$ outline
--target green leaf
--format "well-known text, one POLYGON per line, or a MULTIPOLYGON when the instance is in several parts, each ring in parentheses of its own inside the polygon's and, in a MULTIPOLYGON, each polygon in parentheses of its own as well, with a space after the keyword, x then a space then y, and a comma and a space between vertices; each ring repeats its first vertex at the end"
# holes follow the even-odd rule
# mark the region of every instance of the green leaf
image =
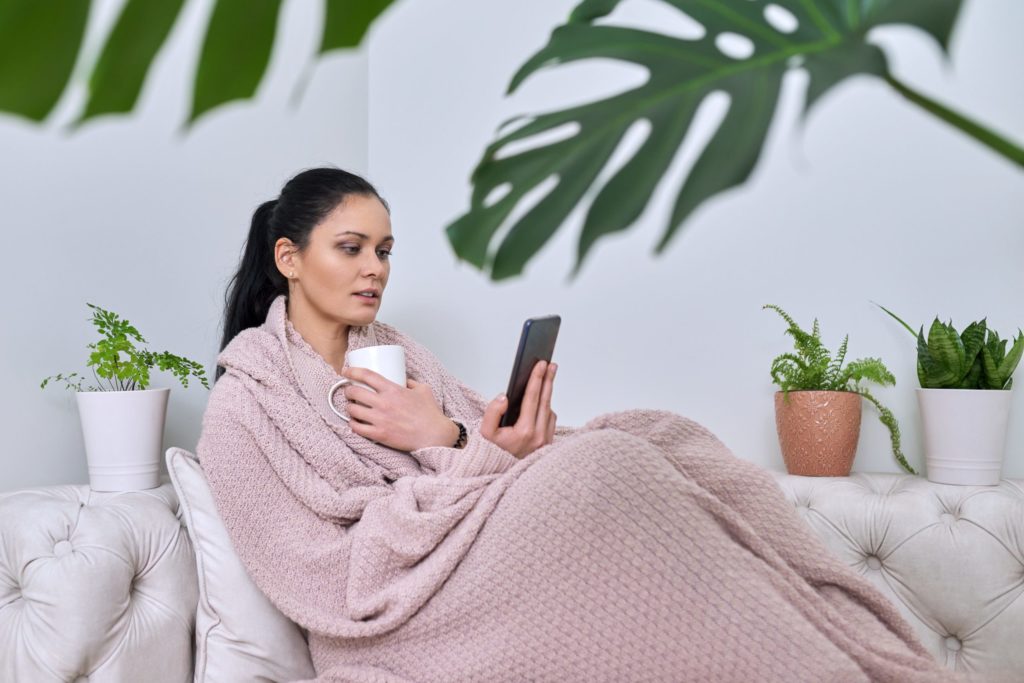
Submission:
POLYGON ((925 339, 922 327, 918 335, 917 347, 918 355, 918 375, 921 388, 942 388, 955 386, 960 376, 951 369, 938 363, 932 356, 928 343, 925 339))
POLYGON ((170 32, 185 0, 128 0, 97 61, 90 79, 90 97, 79 123, 102 114, 128 112, 134 108, 147 73, 154 59, 170 32))
POLYGON ((856 392, 874 404, 879 411, 879 417, 881 422, 889 429, 893 454, 897 461, 904 470, 911 474, 916 475, 917 473, 907 461, 901 449, 901 432, 897 421, 893 413, 879 402, 870 392, 862 388, 858 388, 856 392))
POLYGON ((939 369, 950 373, 958 382, 968 370, 966 366, 964 349, 960 337, 952 326, 942 324, 937 317, 930 328, 928 340, 928 349, 931 357, 939 369))
POLYGON ((965 363, 969 364, 973 364, 985 341, 987 326, 986 319, 979 322, 972 322, 961 334, 961 339, 964 350, 965 363))
POLYGON ((883 386, 891 386, 895 385, 896 380, 890 371, 886 368, 881 359, 875 358, 867 358, 865 359, 858 359, 850 362, 847 367, 847 373, 852 381, 859 382, 865 380, 873 382, 883 386))
POLYGON ((810 74, 807 108, 832 87, 854 74, 889 75, 883 53, 865 41, 865 32, 877 25, 907 22, 931 33, 942 45, 947 43, 962 0, 876 0, 869 2, 830 0, 775 0, 797 19, 797 29, 788 34, 775 29, 764 16, 765 1, 661 0, 703 25, 706 34, 698 39, 682 39, 655 32, 594 23, 614 11, 622 0, 584 0, 575 7, 568 22, 554 30, 547 44, 518 69, 509 86, 509 93, 541 69, 585 59, 610 59, 639 65, 648 71, 648 79, 636 88, 585 104, 532 116, 527 124, 501 135, 487 149, 472 174, 473 193, 468 211, 450 224, 446 232, 456 254, 499 280, 519 274, 581 202, 592 196, 578 241, 574 276, 600 238, 628 229, 644 211, 690 130, 696 111, 711 93, 722 92, 729 97, 728 110, 701 150, 682 185, 674 189, 674 204, 656 248, 661 253, 688 219, 709 199, 744 183, 754 171, 774 116, 783 76, 800 61, 810 74), (651 130, 633 155, 603 183, 597 181, 628 129, 645 120, 651 130), (724 54, 715 43, 722 33, 738 34, 750 40, 754 54, 738 59, 724 54), (526 195, 552 177, 558 182, 533 209, 512 223, 511 215, 526 195), (510 145, 568 127, 576 128, 573 134, 516 154, 510 145), (487 203, 493 192, 508 189, 499 201, 487 203))
POLYGON ((326 11, 319 53, 321 55, 332 50, 355 47, 361 43, 369 27, 376 18, 392 4, 392 0, 326 0, 326 11))
POLYGON ((894 313, 885 307, 880 305, 876 303, 876 305, 893 318, 898 322, 914 336, 916 337, 917 333, 910 326, 894 313))
POLYGON ((986 346, 981 351, 980 358, 981 356, 983 367, 983 388, 994 390, 1002 389, 1006 379, 999 373, 999 359, 996 352, 990 347, 986 346))
POLYGON ((999 373, 1001 377, 1006 378, 1007 385, 1005 388, 1009 389, 1009 384, 1012 380, 1011 377, 1018 365, 1024 353, 1024 334, 1019 333, 1010 350, 1002 360, 999 367, 999 373))
POLYGON ((64 0, 59 6, 40 0, 0 0, 0 110, 20 115, 35 121, 42 121, 55 106, 70 79, 85 32, 90 10, 90 0, 64 0))
POLYGON ((830 90, 848 77, 860 74, 869 74, 884 77, 889 71, 884 53, 876 46, 859 42, 851 42, 838 45, 834 50, 822 53, 806 63, 805 67, 810 77, 807 90, 804 111, 804 115, 830 90))
POLYGON ((231 101, 250 98, 254 95, 268 64, 274 41, 281 0, 216 0, 203 45, 195 81, 189 124, 193 124, 200 116, 216 107, 231 101))
MULTIPOLYGON (((866 14, 863 31, 886 24, 905 24, 919 28, 935 39, 944 52, 948 52, 950 39, 962 4, 961 0, 867 0, 872 9, 866 14)), ((846 5, 856 5, 856 1, 848 1, 846 5)))
POLYGON ((984 369, 983 366, 983 360, 980 352, 974 359, 968 372, 960 382, 957 388, 966 389, 979 389, 982 385, 984 369))

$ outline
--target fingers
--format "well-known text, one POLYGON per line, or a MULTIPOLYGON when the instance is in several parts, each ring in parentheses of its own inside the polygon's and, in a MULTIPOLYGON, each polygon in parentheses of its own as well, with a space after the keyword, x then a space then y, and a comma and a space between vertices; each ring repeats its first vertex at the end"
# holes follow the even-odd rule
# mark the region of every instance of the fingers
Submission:
POLYGON ((536 363, 531 372, 524 395, 523 401, 521 405, 519 418, 515 426, 523 431, 530 431, 535 428, 540 399, 540 392, 548 363, 542 360, 536 363))
POLYGON ((397 385, 381 375, 380 374, 366 368, 347 366, 342 369, 342 376, 361 383, 365 384, 375 391, 380 392, 388 387, 397 385))
POLYGON ((489 439, 496 434, 499 428, 501 418, 507 410, 507 400, 504 393, 490 402, 485 409, 480 428, 481 435, 489 439))
POLYGON ((555 413, 551 412, 550 414, 545 436, 545 444, 549 444, 553 443, 554 434, 556 429, 557 417, 555 413))
POLYGON ((361 425, 370 425, 373 421, 373 409, 359 404, 350 402, 347 407, 348 416, 352 419, 349 425, 356 425, 358 420, 361 425))
POLYGON ((550 363, 544 375, 543 384, 540 397, 540 402, 536 418, 535 429, 538 434, 545 434, 547 430, 549 419, 551 412, 551 401, 553 389, 553 383, 558 364, 550 363))
POLYGON ((372 441, 378 441, 381 437, 380 430, 375 426, 352 420, 348 424, 353 433, 357 434, 363 438, 369 439, 372 441))
POLYGON ((350 403, 355 402, 371 407, 375 406, 379 400, 378 393, 362 387, 349 384, 345 386, 342 391, 343 394, 350 403))

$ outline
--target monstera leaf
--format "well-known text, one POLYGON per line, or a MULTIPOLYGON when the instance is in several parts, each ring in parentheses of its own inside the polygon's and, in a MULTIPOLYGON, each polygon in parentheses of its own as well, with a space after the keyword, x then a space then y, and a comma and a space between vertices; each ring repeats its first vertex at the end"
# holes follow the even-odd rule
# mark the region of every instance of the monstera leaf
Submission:
MULTIPOLYGON (((871 28, 886 24, 909 24, 927 32, 946 50, 962 0, 662 0, 704 27, 704 36, 693 40, 595 22, 612 12, 621 0, 585 0, 576 7, 566 24, 555 29, 548 44, 521 67, 508 86, 511 94, 527 77, 546 67, 595 57, 621 60, 645 67, 650 77, 641 86, 591 103, 530 117, 490 145, 472 175, 473 189, 470 210, 446 228, 456 254, 499 280, 518 275, 588 193, 593 197, 580 234, 574 276, 597 239, 628 228, 640 216, 680 147, 703 100, 716 91, 729 94, 728 110, 675 195, 675 202, 656 251, 660 254, 690 215, 708 198, 746 182, 756 165, 775 111, 782 80, 788 69, 803 67, 810 76, 805 108, 809 108, 843 79, 859 73, 885 78, 908 97, 921 97, 891 77, 884 53, 864 37, 871 28), (631 159, 598 188, 595 181, 629 129, 639 121, 649 122, 649 133, 631 159), (513 224, 509 217, 525 195, 550 179, 555 179, 553 188, 513 224), (504 153, 510 146, 543 134, 560 139, 517 153, 504 153), (729 39, 753 49, 739 58, 729 47, 729 39), (493 244, 501 227, 512 223, 498 245, 493 244)), ((926 98, 917 102, 948 121, 974 125, 926 98)), ((1024 152, 1010 145, 1018 164, 1024 164, 1024 152)), ((991 134, 976 125, 975 138, 991 134)), ((994 135, 996 145, 1008 143, 994 135)))
MULTIPOLYGON (((0 0, 0 109, 39 122, 47 117, 70 81, 79 53, 91 6, 90 0, 63 0, 58 4, 37 0, 0 0)), ((189 124, 210 111, 229 102, 253 97, 264 76, 274 43, 281 0, 216 0, 204 37, 194 83, 189 124)), ((130 112, 135 106, 149 70, 180 15, 186 0, 126 0, 94 63, 90 65, 89 96, 78 123, 106 114, 130 112)), ((394 0, 325 0, 325 19, 317 55, 358 46, 372 23, 394 0)))

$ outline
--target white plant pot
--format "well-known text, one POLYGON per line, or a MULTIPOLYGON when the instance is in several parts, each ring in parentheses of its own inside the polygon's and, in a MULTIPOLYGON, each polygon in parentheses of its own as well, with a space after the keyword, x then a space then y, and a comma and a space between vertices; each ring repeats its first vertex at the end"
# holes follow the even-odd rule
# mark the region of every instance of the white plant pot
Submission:
POLYGON ((1012 394, 1012 390, 924 389, 918 388, 917 392, 923 427, 924 446, 928 480, 939 483, 966 485, 996 485, 1000 482, 1012 394))
POLYGON ((123 491, 156 488, 159 484, 159 464, 170 388, 148 390, 77 392, 76 396, 84 439, 91 489, 98 491, 123 491))

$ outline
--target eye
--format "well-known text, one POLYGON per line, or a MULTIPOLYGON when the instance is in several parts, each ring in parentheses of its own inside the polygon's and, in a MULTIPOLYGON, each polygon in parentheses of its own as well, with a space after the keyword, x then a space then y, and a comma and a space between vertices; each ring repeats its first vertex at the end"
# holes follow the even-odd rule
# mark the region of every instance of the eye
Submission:
POLYGON ((338 246, 346 253, 352 255, 358 254, 361 248, 357 245, 347 244, 342 244, 338 246))
POLYGON ((390 250, 382 249, 378 251, 379 258, 383 260, 387 260, 392 256, 393 252, 390 250))

